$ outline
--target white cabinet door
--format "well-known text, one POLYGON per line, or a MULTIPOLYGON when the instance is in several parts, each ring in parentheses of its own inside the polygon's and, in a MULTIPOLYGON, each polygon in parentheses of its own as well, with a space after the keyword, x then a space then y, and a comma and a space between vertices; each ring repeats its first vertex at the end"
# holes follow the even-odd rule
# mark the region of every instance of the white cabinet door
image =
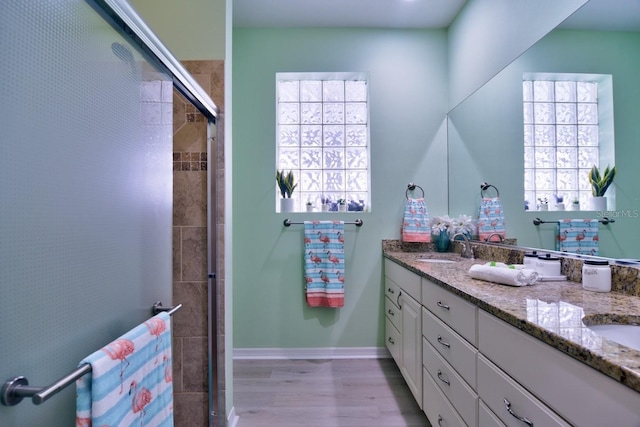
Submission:
POLYGON ((400 297, 402 322, 401 320, 402 349, 401 352, 402 363, 400 368, 404 378, 418 403, 422 406, 422 334, 421 305, 414 299, 403 292, 400 297))

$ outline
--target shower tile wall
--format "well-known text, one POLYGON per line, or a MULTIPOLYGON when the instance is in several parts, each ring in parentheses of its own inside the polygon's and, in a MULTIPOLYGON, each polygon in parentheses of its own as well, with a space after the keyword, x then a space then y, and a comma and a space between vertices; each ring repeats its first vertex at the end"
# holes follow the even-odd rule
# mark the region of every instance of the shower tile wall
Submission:
MULTIPOLYGON (((207 232, 207 119, 178 93, 174 91, 174 109, 173 118, 174 132, 173 167, 174 175, 173 250, 173 302, 183 304, 183 308, 174 315, 174 403, 176 427, 196 427, 208 425, 208 355, 207 232)), ((215 141, 215 164, 214 184, 217 190, 216 235, 218 262, 216 268, 219 299, 224 302, 224 273, 221 267, 224 261, 223 232, 223 191, 224 187, 223 146, 221 125, 223 121, 223 101, 224 61, 183 61, 184 66, 211 97, 220 110, 218 125, 219 140, 215 141)), ((224 334, 224 324, 218 324, 218 334, 224 334)))

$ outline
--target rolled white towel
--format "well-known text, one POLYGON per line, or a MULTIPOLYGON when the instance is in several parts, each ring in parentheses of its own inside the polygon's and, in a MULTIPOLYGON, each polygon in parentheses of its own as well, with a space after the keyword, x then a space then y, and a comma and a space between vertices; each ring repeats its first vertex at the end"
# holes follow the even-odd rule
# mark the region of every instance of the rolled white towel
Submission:
POLYGON ((520 268, 513 266, 509 266, 499 263, 487 263, 482 265, 474 265, 469 269, 469 274, 472 278, 513 286, 523 286, 532 285, 539 281, 540 276, 534 269, 520 268))

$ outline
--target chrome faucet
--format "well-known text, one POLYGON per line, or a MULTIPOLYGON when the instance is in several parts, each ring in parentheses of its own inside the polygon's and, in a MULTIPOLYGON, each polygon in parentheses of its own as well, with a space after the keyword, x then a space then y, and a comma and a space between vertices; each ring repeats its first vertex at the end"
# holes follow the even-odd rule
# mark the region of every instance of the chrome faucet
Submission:
POLYGON ((491 234, 485 238, 485 242, 490 242, 492 237, 495 236, 497 236, 499 240, 498 241, 499 243, 503 243, 504 242, 504 238, 502 235, 502 234, 497 233, 493 233, 491 234))
POLYGON ((453 241, 456 241, 456 237, 460 235, 463 239, 463 242, 460 242, 461 246, 462 246, 461 255, 462 258, 469 258, 473 259, 474 255, 468 235, 465 233, 457 232, 459 233, 454 234, 452 238, 453 241))

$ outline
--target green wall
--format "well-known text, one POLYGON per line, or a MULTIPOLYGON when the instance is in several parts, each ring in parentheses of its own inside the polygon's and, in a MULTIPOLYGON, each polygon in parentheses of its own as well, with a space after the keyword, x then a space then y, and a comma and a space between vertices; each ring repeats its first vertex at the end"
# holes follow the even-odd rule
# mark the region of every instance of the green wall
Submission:
POLYGON ((446 34, 445 30, 311 29, 235 29, 233 33, 233 192, 234 348, 378 347, 383 347, 383 304, 381 239, 398 238, 407 184, 412 181, 424 187, 431 215, 447 213, 446 166, 446 121, 447 99, 446 34), (275 214, 275 72, 303 72, 362 71, 369 73, 371 133, 371 212, 363 213, 327 214, 317 213, 275 214), (297 222, 309 219, 364 219, 363 227, 347 226, 345 252, 347 273, 345 307, 337 309, 309 308, 304 300, 302 226, 283 227, 282 222, 286 216, 297 222))
POLYGON ((225 0, 130 0, 131 5, 135 8, 154 32, 174 55, 180 60, 209 60, 225 58, 225 35, 226 29, 225 0))
POLYGON ((532 221, 536 216, 546 220, 579 217, 598 217, 596 212, 525 212, 523 204, 523 173, 522 75, 526 72, 550 72, 611 74, 613 79, 614 122, 615 130, 615 163, 619 172, 615 180, 615 210, 608 214, 616 219, 616 224, 601 227, 600 236, 601 255, 616 258, 640 258, 636 239, 640 232, 640 197, 636 186, 640 178, 640 171, 634 163, 640 154, 637 103, 640 98, 640 83, 638 76, 640 57, 636 53, 640 47, 640 33, 555 30, 535 45, 452 112, 449 132, 450 184, 450 209, 453 214, 475 211, 479 201, 478 184, 484 180, 498 186, 504 207, 508 236, 518 238, 518 243, 524 246, 555 249, 555 227, 551 225, 532 226, 532 221))

